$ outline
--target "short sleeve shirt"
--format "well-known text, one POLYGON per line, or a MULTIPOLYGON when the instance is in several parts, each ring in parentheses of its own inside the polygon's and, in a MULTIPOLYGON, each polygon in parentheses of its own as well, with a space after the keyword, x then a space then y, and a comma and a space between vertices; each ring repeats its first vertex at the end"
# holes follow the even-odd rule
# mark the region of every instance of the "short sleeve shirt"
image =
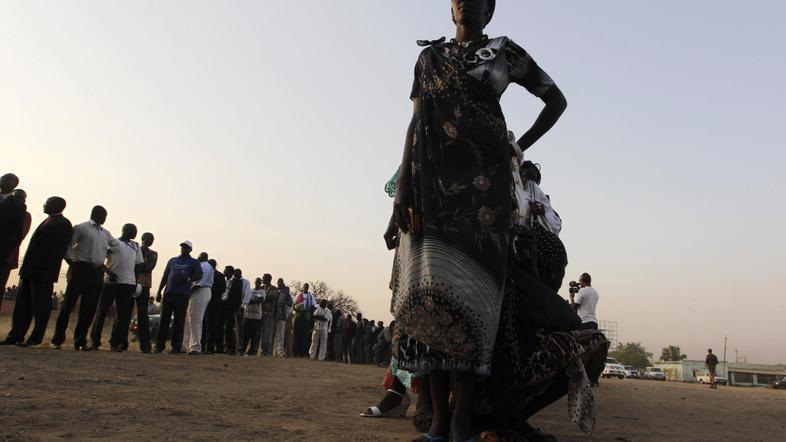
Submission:
POLYGON ((201 267, 199 261, 191 257, 186 258, 178 256, 170 259, 167 264, 169 271, 168 279, 166 284, 165 293, 182 294, 189 294, 191 291, 191 277, 194 275, 201 277, 202 273, 201 267))
POLYGON ((113 282, 108 274, 105 278, 105 283, 112 283, 128 285, 136 285, 135 268, 136 264, 145 262, 139 244, 132 240, 128 241, 119 240, 111 244, 108 250, 106 264, 107 268, 111 274, 115 275, 116 278, 113 282))
MULTIPOLYGON (((486 48, 493 48, 496 54, 495 59, 467 66, 467 73, 478 80, 487 84, 493 94, 499 98, 510 83, 515 83, 524 87, 532 94, 538 97, 543 97, 550 88, 555 84, 553 80, 535 61, 526 51, 514 42, 506 37, 499 37, 493 39, 489 39, 486 48)), ((432 80, 423 78, 423 70, 429 51, 433 50, 445 57, 449 57, 452 45, 451 43, 442 43, 427 48, 422 52, 415 67, 413 86, 409 98, 421 97, 423 89, 423 82, 432 80)))
POLYGON ((596 309, 599 298, 598 292, 592 287, 585 287, 580 289, 575 299, 575 303, 579 305, 577 312, 577 315, 581 318, 582 323, 593 322, 597 323, 598 321, 596 313, 596 309))

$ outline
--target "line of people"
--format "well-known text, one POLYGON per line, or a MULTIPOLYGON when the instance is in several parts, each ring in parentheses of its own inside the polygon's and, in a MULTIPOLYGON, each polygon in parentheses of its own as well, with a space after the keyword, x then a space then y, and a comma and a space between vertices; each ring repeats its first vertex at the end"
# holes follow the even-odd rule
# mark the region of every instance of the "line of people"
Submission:
MULTIPOLYGON (((64 345, 71 316, 78 303, 77 320, 73 330, 73 346, 78 351, 98 350, 103 344, 104 323, 114 305, 116 313, 108 343, 112 351, 122 352, 129 349, 128 335, 132 314, 136 310, 139 348, 142 353, 164 352, 168 340, 171 353, 208 354, 296 356, 343 362, 388 364, 392 332, 381 322, 370 321, 358 313, 356 322, 349 313, 345 315, 324 300, 317 300, 306 283, 295 299, 281 277, 274 286, 270 273, 255 279, 253 287, 240 268, 226 266, 222 272, 217 271, 217 262, 204 252, 192 258, 193 245, 189 240, 180 243, 180 253, 167 261, 155 298, 150 295, 153 285, 152 273, 158 263, 158 253, 151 248, 156 238, 149 231, 141 234, 141 245, 135 241, 139 229, 133 224, 124 224, 120 237, 116 238, 104 227, 108 213, 102 206, 94 206, 88 221, 73 226, 63 214, 67 203, 56 195, 47 200, 43 210, 47 217, 34 232, 22 263, 11 329, 1 344, 38 348, 60 349, 64 345), (59 278, 63 259, 68 265, 68 282, 50 344, 44 338, 52 310, 53 287, 59 278), (150 334, 150 302, 154 299, 161 304, 160 326, 154 343, 150 334)), ((20 244, 29 228, 31 217, 26 208, 24 192, 16 189, 19 180, 14 174, 6 174, 0 180, 0 226, 3 232, 1 253, 17 262, 20 244)), ((3 288, 12 265, 2 265, 3 288)))

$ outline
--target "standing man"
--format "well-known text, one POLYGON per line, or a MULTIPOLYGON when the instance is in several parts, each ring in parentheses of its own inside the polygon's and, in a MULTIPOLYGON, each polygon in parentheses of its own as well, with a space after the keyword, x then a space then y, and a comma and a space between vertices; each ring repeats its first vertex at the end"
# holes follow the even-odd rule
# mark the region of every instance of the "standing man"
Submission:
POLYGON ((44 206, 44 213, 49 215, 35 230, 28 246, 20 271, 20 284, 13 313, 12 327, 5 340, 0 345, 22 344, 31 322, 35 318, 34 329, 24 345, 39 348, 48 348, 48 345, 42 346, 44 336, 52 309, 52 296, 54 283, 58 280, 62 262, 73 233, 72 224, 62 214, 66 204, 65 200, 59 197, 49 197, 44 206))
POLYGON ((598 320, 596 314, 596 309, 599 298, 598 292, 591 286, 591 276, 587 273, 583 273, 579 279, 579 286, 581 287, 576 295, 570 292, 570 302, 583 322, 580 329, 585 330, 587 329, 598 330, 598 320))
POLYGON ((716 374, 716 368, 718 364, 717 356, 713 355, 712 349, 708 349, 708 353, 705 359, 705 365, 709 373, 710 379, 710 389, 717 389, 716 378, 715 380, 716 374))
POLYGON ((261 343, 262 347, 262 351, 264 355, 272 355, 273 351, 273 341, 275 326, 275 312, 277 308, 278 298, 278 288, 272 285, 272 275, 265 273, 262 278, 262 282, 265 293, 261 306, 261 335, 262 339, 261 343))
MULTIPOLYGON (((11 271, 17 268, 19 264, 19 245, 17 245, 6 258, 5 263, 0 257, 0 281, 3 289, 0 293, 0 307, 2 307, 3 295, 5 291, 5 285, 9 276, 11 271)), ((18 199, 20 201, 25 205, 25 210, 23 220, 23 229, 21 234, 20 243, 26 236, 29 232, 32 221, 31 214, 26 210, 26 199, 27 195, 25 191, 21 189, 17 189, 12 192, 12 198, 18 199)))
POLYGON ((142 243, 141 250, 144 261, 136 266, 136 281, 142 288, 140 295, 136 297, 136 303, 137 321, 139 332, 139 339, 140 351, 144 353, 150 353, 151 349, 151 342, 149 320, 149 305, 154 299, 150 296, 150 292, 152 285, 152 272, 156 265, 158 257, 157 252, 150 248, 153 244, 155 239, 153 234, 149 232, 144 232, 141 237, 142 243))
POLYGON ((116 303, 116 316, 110 341, 112 351, 121 352, 128 349, 128 332, 134 292, 136 288, 136 282, 135 267, 144 261, 140 245, 133 240, 137 234, 137 227, 133 224, 125 224, 122 228, 121 238, 111 245, 108 251, 106 264, 104 268, 106 275, 99 309, 94 320, 91 335, 93 350, 97 350, 101 344, 101 337, 106 316, 112 304, 116 303))
POLYGON ((262 304, 265 297, 265 290, 262 278, 256 278, 254 287, 251 291, 250 301, 244 310, 242 339, 239 354, 247 356, 257 356, 260 345, 260 337, 262 314, 262 304))
POLYGON ((325 360, 327 345, 328 334, 332 323, 332 315, 330 311, 327 307, 327 301, 323 298, 319 303, 319 307, 314 311, 313 318, 315 322, 309 353, 311 360, 318 358, 321 362, 325 360))
POLYGON ((352 314, 347 312, 347 315, 344 319, 344 350, 343 354, 342 361, 348 364, 351 362, 354 363, 352 349, 354 345, 355 339, 355 335, 357 335, 357 326, 352 319, 352 314))
POLYGON ((170 353, 175 354, 181 353, 185 320, 192 283, 201 279, 202 275, 202 270, 199 262, 190 256, 193 247, 191 241, 185 241, 180 244, 181 252, 179 256, 171 258, 168 262, 163 275, 157 292, 156 301, 162 303, 162 290, 164 293, 160 325, 156 345, 156 353, 160 353, 164 350, 170 327, 170 320, 174 314, 170 344, 171 348, 170 353))
MULTIPOLYGON (((12 269, 5 260, 13 251, 18 249, 23 237, 24 223, 26 208, 24 201, 13 197, 12 193, 19 183, 18 177, 11 172, 0 177, 0 308, 5 294, 7 281, 12 269)), ((14 269, 17 263, 14 263, 14 269)))
POLYGON ((366 362, 364 358, 364 346, 366 341, 367 325, 361 313, 357 313, 356 331, 354 341, 353 339, 352 363, 357 364, 363 364, 366 362))
POLYGON ((208 262, 213 270, 214 277, 211 289, 211 297, 206 312, 204 323, 203 337, 204 345, 203 354, 211 354, 215 352, 223 352, 223 344, 222 317, 220 313, 221 305, 221 298, 226 289, 226 277, 221 273, 216 271, 218 262, 214 259, 209 259, 208 262))
POLYGON ((275 310, 274 318, 276 322, 276 329, 275 334, 278 344, 278 356, 281 358, 286 358, 286 351, 285 347, 286 343, 286 325, 294 303, 290 291, 289 287, 285 285, 283 278, 277 279, 278 299, 275 310))
POLYGON ((87 344, 87 334, 95 314, 103 283, 103 268, 108 248, 117 241, 107 230, 102 227, 107 217, 107 211, 101 206, 94 206, 91 212, 90 220, 76 225, 73 230, 73 235, 66 253, 65 259, 69 266, 69 279, 61 309, 57 319, 55 332, 52 341, 52 349, 60 349, 65 340, 65 336, 71 313, 78 301, 80 301, 78 318, 74 333, 74 348, 79 351, 89 351, 87 344))
POLYGON ((201 279, 196 283, 192 289, 188 304, 187 317, 183 342, 182 351, 188 351, 188 355, 199 355, 202 351, 202 331, 204 315, 211 297, 211 291, 214 280, 214 272, 213 268, 208 261, 208 253, 202 252, 198 257, 202 274, 201 279))
POLYGON ((307 335, 312 316, 312 311, 315 304, 315 299, 309 291, 310 287, 307 282, 303 287, 303 292, 298 295, 295 301, 294 309, 295 313, 294 332, 294 346, 293 351, 295 357, 308 357, 308 342, 307 335))
POLYGON ((343 347, 344 325, 344 318, 342 312, 337 307, 332 313, 333 317, 329 339, 331 339, 333 343, 333 352, 334 350, 333 360, 340 363, 343 359, 343 347))
POLYGON ((223 298, 224 303, 223 306, 225 342, 227 355, 236 355, 238 346, 241 342, 240 335, 240 330, 242 326, 242 312, 249 303, 251 299, 251 286, 249 281, 242 277, 242 269, 233 269, 230 265, 225 270, 225 276, 227 271, 232 270, 231 278, 227 282, 227 289, 223 298))

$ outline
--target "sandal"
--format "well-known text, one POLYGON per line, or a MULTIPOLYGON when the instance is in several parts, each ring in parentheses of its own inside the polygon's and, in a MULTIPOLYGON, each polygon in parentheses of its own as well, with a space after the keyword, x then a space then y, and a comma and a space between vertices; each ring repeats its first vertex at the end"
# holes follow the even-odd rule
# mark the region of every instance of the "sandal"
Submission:
MULTIPOLYGON (((361 417, 377 418, 384 417, 406 417, 406 414, 411 404, 410 396, 406 394, 400 397, 403 397, 399 405, 387 411, 383 412, 376 406, 367 408, 366 411, 360 414, 361 417)), ((398 393, 388 390, 389 392, 398 393)))

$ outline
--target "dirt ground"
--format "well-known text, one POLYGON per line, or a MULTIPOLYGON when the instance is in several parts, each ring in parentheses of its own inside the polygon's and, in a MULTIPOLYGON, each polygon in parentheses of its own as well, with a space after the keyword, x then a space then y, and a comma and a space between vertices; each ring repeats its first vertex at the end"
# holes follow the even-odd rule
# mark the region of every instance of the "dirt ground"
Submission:
MULTIPOLYGON (((0 439, 17 441, 62 439, 83 440, 238 440, 393 441, 410 440, 416 435, 409 419, 365 419, 358 416, 363 407, 375 404, 381 394, 380 384, 384 369, 295 359, 285 360, 263 357, 198 356, 138 353, 134 351, 120 354, 104 351, 78 354, 65 344, 61 351, 0 347, 0 439)), ((605 381, 596 390, 597 427, 592 439, 583 435, 567 421, 567 406, 564 400, 553 405, 531 422, 565 441, 786 441, 786 391, 729 387, 713 391, 698 385, 614 379, 605 381)), ((8 331, 8 320, 0 321, 0 335, 8 331)))

